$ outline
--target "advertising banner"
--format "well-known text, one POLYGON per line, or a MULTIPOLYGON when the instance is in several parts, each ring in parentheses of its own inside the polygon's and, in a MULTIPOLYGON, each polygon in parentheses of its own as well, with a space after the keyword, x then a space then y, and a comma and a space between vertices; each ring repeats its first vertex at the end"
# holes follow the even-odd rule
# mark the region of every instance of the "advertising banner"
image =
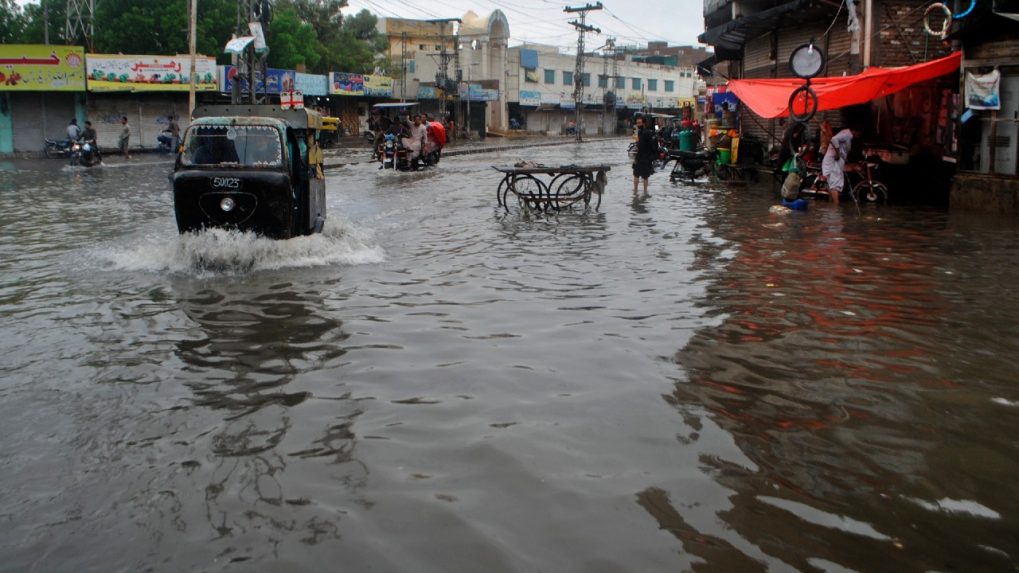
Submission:
POLYGON ((993 70, 985 75, 977 75, 967 71, 965 77, 966 108, 979 110, 1001 110, 1000 93, 1000 71, 993 70))
POLYGON ((538 107, 541 103, 541 93, 537 91, 529 91, 521 90, 519 94, 519 104, 523 106, 533 106, 538 107))
MULTIPOLYGON (((295 90, 295 71, 269 68, 265 77, 260 74, 256 77, 256 91, 262 92, 264 85, 266 93, 277 94, 282 92, 295 90)), ((233 86, 233 80, 237 73, 237 69, 233 65, 220 66, 220 91, 226 93, 232 92, 233 86)), ((247 81, 241 81, 241 92, 248 93, 247 81)))
POLYGON ((479 84, 468 84, 462 81, 458 86, 458 95, 461 100, 480 101, 498 101, 500 93, 498 89, 485 89, 479 84))
POLYGON ((363 75, 365 95, 375 97, 388 97, 392 95, 393 91, 393 78, 382 75, 363 75))
POLYGON ((295 89, 307 96, 325 96, 329 94, 328 83, 328 77, 324 75, 311 74, 295 72, 295 89))
POLYGON ((71 91, 80 92, 85 90, 85 60, 83 48, 70 46, 7 44, 0 44, 0 91, 71 91))
POLYGON ((420 100, 425 99, 438 99, 438 94, 437 89, 433 86, 420 86, 417 93, 416 98, 420 100))
MULTIPOLYGON (((88 54, 86 65, 89 91, 101 92, 122 91, 140 92, 145 91, 188 91, 190 83, 190 59, 189 55, 165 56, 88 54)), ((210 57, 201 56, 196 58, 196 91, 216 91, 217 85, 215 60, 210 57)))
POLYGON ((359 74, 344 72, 332 72, 330 82, 330 93, 334 95, 382 97, 391 97, 393 92, 393 78, 381 75, 359 74))

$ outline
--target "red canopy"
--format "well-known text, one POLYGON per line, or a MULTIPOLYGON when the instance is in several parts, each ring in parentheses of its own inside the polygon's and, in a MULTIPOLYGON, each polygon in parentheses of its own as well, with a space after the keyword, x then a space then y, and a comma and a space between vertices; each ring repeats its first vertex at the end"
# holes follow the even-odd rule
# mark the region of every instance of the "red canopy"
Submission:
MULTIPOLYGON (((812 78, 811 87, 818 97, 818 112, 867 102, 899 91, 913 84, 952 73, 960 67, 961 52, 956 52, 943 58, 911 66, 892 68, 871 67, 860 74, 852 76, 812 78)), ((794 90, 806 81, 798 77, 777 79, 759 79, 731 80, 728 85, 730 90, 757 115, 766 118, 784 117, 788 115, 789 98, 794 90)))

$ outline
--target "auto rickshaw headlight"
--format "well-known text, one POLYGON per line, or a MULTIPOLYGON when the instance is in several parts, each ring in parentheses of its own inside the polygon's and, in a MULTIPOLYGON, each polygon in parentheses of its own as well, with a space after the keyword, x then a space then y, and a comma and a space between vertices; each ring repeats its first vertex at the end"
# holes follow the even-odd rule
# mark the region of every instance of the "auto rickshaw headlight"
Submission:
POLYGON ((220 208, 225 212, 230 212, 235 208, 236 204, 232 198, 227 197, 220 200, 220 208))

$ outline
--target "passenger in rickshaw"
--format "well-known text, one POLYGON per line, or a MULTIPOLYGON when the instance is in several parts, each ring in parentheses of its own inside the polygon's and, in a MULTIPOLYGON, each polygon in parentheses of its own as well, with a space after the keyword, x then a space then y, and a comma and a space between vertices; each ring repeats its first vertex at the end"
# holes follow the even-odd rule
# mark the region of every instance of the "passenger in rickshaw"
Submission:
POLYGON ((373 159, 377 158, 379 154, 379 149, 385 135, 390 129, 392 122, 387 115, 381 113, 379 109, 376 108, 371 110, 371 116, 368 123, 368 127, 374 133, 373 148, 373 159))
POLYGON ((413 115, 413 122, 409 128, 409 135, 404 137, 402 142, 404 146, 409 152, 409 159, 413 168, 416 168, 427 136, 427 132, 426 128, 422 123, 420 114, 413 115))

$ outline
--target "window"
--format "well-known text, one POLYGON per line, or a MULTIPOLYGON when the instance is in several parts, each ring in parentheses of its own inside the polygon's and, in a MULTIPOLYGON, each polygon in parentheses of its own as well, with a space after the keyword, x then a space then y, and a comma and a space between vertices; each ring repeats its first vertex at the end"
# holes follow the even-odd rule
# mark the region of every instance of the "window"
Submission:
POLYGON ((599 75, 598 78, 598 87, 601 88, 607 88, 608 86, 608 77, 604 75, 599 75))
POLYGON ((632 88, 633 90, 640 91, 642 86, 642 79, 640 78, 632 78, 632 88))
POLYGON ((624 89, 625 87, 625 78, 621 77, 616 77, 615 80, 615 88, 618 89, 624 89))
POLYGON ((664 83, 664 88, 665 92, 674 92, 674 84, 675 84, 674 80, 665 80, 664 83))
POLYGON ((590 87, 591 85, 591 77, 590 73, 583 73, 581 76, 581 82, 584 87, 590 87))
POLYGON ((544 72, 544 84, 555 84, 555 70, 545 69, 544 72))
POLYGON ((657 79, 649 79, 648 82, 648 91, 657 91, 657 79))
POLYGON ((425 49, 425 45, 421 44, 423 45, 419 45, 419 49, 420 51, 424 51, 425 49))
POLYGON ((407 63, 407 73, 411 74, 416 73, 416 61, 414 60, 407 60, 406 65, 407 63))
POLYGON ((435 51, 440 51, 442 50, 442 46, 440 45, 435 45, 435 51))
POLYGON ((562 76, 563 80, 563 85, 573 85, 573 72, 568 71, 564 71, 562 76))

